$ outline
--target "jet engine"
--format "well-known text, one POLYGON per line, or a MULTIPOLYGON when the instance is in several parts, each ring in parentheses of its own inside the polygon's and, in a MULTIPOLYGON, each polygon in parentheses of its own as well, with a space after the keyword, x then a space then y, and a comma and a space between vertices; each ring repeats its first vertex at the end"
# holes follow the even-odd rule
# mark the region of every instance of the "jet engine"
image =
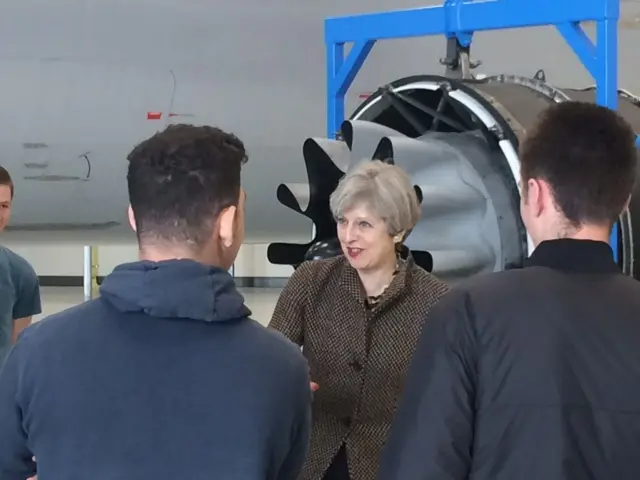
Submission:
MULTIPOLYGON (((451 284, 475 275, 520 267, 532 248, 519 213, 519 172, 518 145, 541 111, 553 103, 571 100, 595 102, 595 88, 558 88, 547 83, 543 71, 530 78, 505 74, 481 78, 453 78, 449 76, 414 76, 397 80, 379 89, 365 100, 343 124, 338 139, 309 138, 304 142, 303 153, 309 184, 281 184, 277 190, 277 199, 285 206, 311 219, 314 225, 314 238, 307 244, 272 243, 267 250, 270 263, 296 266, 309 257, 306 253, 312 248, 313 258, 318 258, 325 243, 329 251, 328 256, 336 254, 336 225, 329 209, 329 197, 344 173, 361 161, 376 159, 395 163, 410 175, 421 200, 422 214, 419 222, 406 240, 406 245, 414 254, 415 260, 451 284)), ((625 273, 640 278, 633 238, 640 234, 640 195, 637 189, 629 209, 621 216, 618 228, 619 263, 625 273)), ((619 112, 640 132, 640 99, 625 91, 619 90, 619 112)))

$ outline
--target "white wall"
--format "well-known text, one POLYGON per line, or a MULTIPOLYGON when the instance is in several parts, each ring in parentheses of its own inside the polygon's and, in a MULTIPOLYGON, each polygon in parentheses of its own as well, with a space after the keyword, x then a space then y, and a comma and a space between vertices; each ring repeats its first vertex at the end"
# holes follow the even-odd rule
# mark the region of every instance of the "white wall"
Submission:
MULTIPOLYGON (((2 244, 29 260, 39 276, 83 276, 83 247, 77 244, 61 243, 44 243, 13 242, 9 241, 2 244)), ((288 278, 293 271, 293 267, 274 265, 267 260, 267 242, 258 244, 246 244, 241 247, 235 266, 235 277, 282 278, 288 278)), ((99 276, 108 275, 118 264, 137 260, 137 244, 132 243, 112 243, 98 247, 99 269, 99 276)))

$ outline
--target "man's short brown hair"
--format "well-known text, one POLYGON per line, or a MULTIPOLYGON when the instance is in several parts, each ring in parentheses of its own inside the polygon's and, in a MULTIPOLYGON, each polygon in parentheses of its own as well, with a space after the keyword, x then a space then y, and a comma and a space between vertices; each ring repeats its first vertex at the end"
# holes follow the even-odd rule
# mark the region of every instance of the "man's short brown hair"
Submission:
POLYGON ((528 180, 534 178, 543 179, 551 185, 556 205, 571 225, 576 228, 584 224, 612 225, 617 221, 634 187, 638 158, 635 133, 629 123, 613 110, 590 103, 570 101, 556 104, 544 111, 535 127, 529 132, 520 148, 521 176, 524 189, 528 180))

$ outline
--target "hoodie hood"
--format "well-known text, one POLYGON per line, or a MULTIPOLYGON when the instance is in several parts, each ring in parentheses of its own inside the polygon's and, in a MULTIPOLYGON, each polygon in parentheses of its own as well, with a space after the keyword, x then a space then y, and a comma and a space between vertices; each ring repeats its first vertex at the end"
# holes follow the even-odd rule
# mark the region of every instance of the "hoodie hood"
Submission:
POLYGON ((143 312, 151 316, 166 318, 183 318, 208 322, 221 322, 245 318, 252 314, 244 304, 244 298, 237 290, 232 276, 222 268, 208 266, 192 260, 181 259, 158 262, 141 261, 120 265, 103 280, 99 294, 121 312, 143 312))

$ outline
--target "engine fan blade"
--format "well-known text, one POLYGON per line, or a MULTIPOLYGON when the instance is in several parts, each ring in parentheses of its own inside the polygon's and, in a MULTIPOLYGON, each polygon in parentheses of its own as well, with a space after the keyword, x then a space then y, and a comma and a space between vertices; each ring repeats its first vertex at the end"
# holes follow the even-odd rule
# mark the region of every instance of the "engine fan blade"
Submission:
POLYGON ((303 213, 303 209, 301 208, 299 199, 296 196, 291 189, 291 184, 280 184, 277 189, 276 194, 278 201, 287 207, 293 210, 297 213, 303 213))
POLYGON ((267 249, 267 258, 270 263, 277 265, 291 265, 296 267, 304 261, 305 255, 312 243, 304 244, 274 243, 270 243, 267 249))
MULTIPOLYGON (((317 144, 314 148, 320 148, 338 168, 343 172, 347 171, 351 154, 349 148, 345 142, 341 140, 328 139, 324 138, 313 138, 309 139, 317 144)), ((304 147, 303 152, 304 154, 304 147)))
POLYGON ((495 264, 496 259, 492 253, 490 248, 474 247, 455 250, 438 250, 430 252, 433 258, 433 273, 443 280, 452 282, 462 277, 468 277, 472 275, 477 275, 486 271, 486 265, 495 264))
POLYGON ((309 196, 310 196, 308 183, 288 183, 286 184, 280 184, 277 189, 276 195, 279 202, 298 213, 303 213, 307 209, 309 202, 309 196))
MULTIPOLYGON (((376 152, 380 139, 384 136, 401 136, 402 134, 388 127, 370 122, 368 121, 343 121, 341 132, 351 153, 348 168, 350 170, 363 161, 371 160, 376 152)), ((374 157, 378 159, 386 161, 387 157, 374 157)))
POLYGON ((473 273, 493 271, 502 245, 496 234, 498 230, 497 222, 490 196, 479 173, 478 167, 473 162, 478 159, 484 160, 491 154, 485 139, 472 132, 463 133, 431 133, 415 139, 400 135, 383 137, 379 143, 378 150, 392 155, 395 163, 409 175, 422 194, 421 217, 406 241, 407 246, 412 250, 431 252, 433 259, 433 272, 444 277, 456 278, 473 273))
POLYGON ((305 215, 313 221, 316 229, 316 239, 322 239, 335 237, 336 229, 335 221, 329 207, 329 197, 336 188, 344 173, 335 164, 328 153, 324 150, 322 145, 310 137, 304 142, 303 151, 309 182, 309 200, 305 215))

